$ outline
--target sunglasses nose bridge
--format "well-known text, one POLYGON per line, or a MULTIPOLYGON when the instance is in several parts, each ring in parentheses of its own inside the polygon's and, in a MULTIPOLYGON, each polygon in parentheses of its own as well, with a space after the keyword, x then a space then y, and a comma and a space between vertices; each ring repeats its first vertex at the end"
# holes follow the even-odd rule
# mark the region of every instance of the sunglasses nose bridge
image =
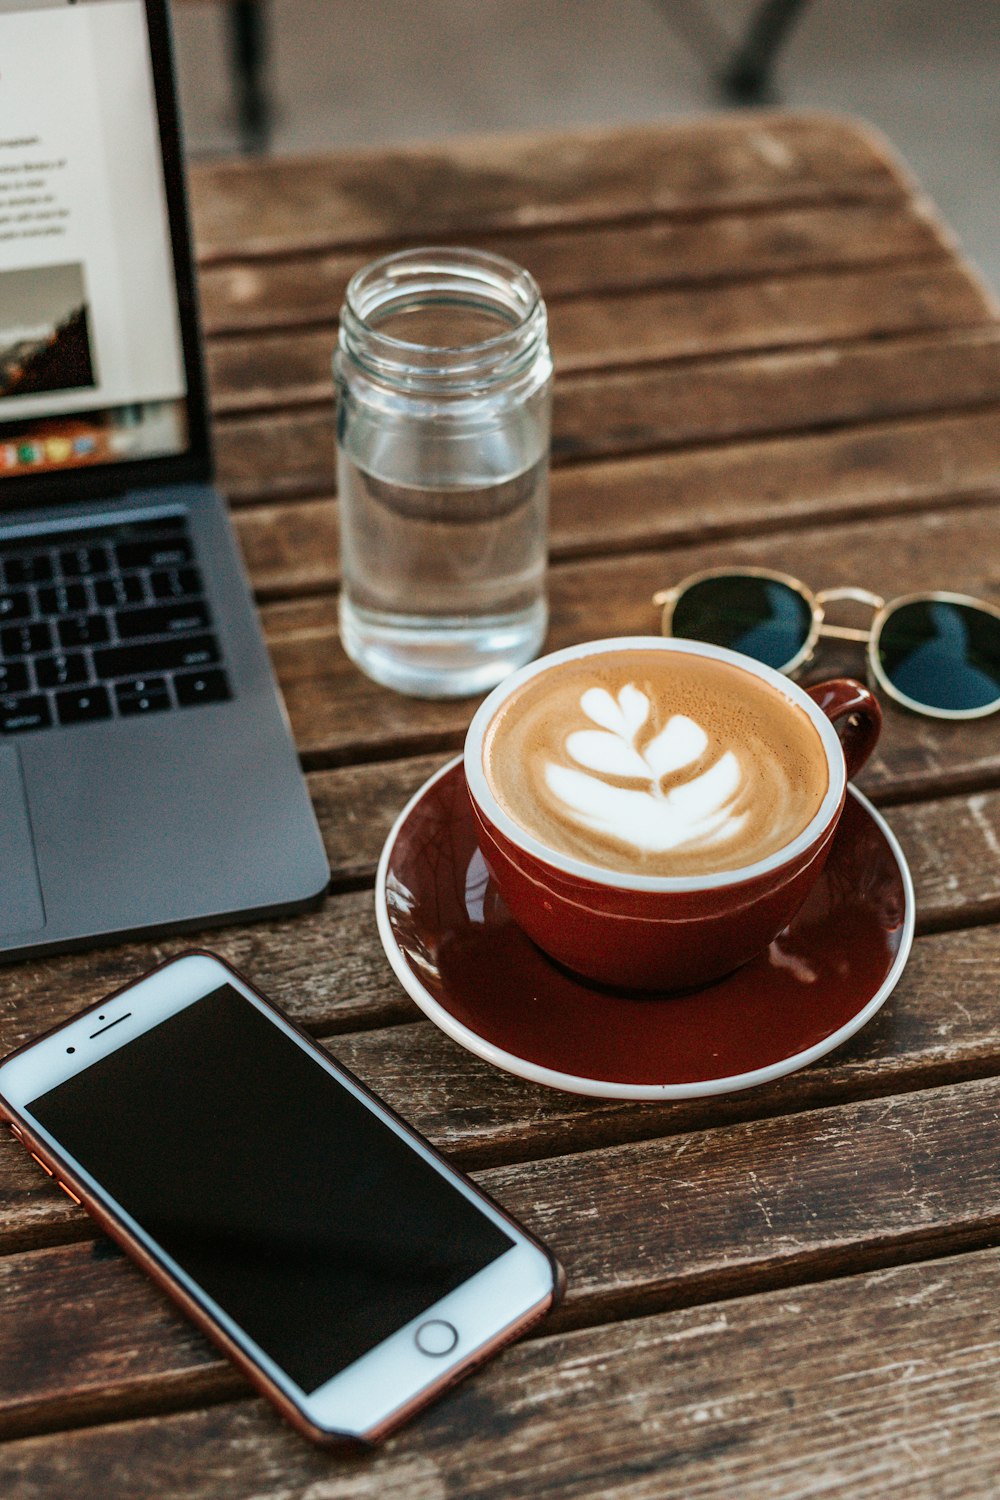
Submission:
POLYGON ((855 587, 846 586, 827 589, 819 592, 815 596, 815 601, 818 606, 824 607, 829 603, 843 601, 852 601, 867 605, 876 611, 881 610, 885 604, 884 599, 873 592, 855 587))
POLYGON ((872 638, 872 630, 826 623, 824 616, 826 604, 846 601, 860 603, 870 608, 877 613, 884 608, 884 600, 875 593, 856 587, 845 586, 823 590, 815 596, 816 609, 819 622, 817 632, 819 636, 867 644, 872 638))

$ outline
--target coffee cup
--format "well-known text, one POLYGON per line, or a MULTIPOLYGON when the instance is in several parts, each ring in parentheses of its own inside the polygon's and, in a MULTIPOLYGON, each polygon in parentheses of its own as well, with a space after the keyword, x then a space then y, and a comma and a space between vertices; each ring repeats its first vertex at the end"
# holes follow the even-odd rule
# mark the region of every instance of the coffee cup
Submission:
POLYGON ((551 958, 591 980, 632 989, 667 991, 708 984, 760 954, 798 912, 824 866, 845 801, 847 779, 861 768, 877 741, 882 719, 877 700, 861 683, 841 678, 806 690, 750 657, 706 643, 657 637, 625 637, 586 643, 549 654, 514 673, 488 696, 473 718, 464 747, 465 774, 481 852, 512 918, 551 958))

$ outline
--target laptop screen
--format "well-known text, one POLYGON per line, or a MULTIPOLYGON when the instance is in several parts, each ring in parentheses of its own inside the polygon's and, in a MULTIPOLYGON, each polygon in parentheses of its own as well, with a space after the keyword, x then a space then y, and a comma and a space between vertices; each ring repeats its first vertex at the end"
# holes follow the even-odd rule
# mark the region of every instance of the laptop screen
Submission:
POLYGON ((0 498, 6 481, 185 452, 189 444, 188 388, 146 10, 142 0, 0 0, 0 498))

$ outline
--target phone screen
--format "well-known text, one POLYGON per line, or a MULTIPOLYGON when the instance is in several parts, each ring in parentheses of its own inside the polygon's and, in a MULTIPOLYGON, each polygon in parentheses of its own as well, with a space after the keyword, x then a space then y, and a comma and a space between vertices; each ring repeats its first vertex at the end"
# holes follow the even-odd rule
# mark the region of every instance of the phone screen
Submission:
POLYGON ((411 1146, 232 986, 224 984, 28 1104, 32 1114, 126 1211, 307 1394, 513 1247, 514 1242, 411 1146))

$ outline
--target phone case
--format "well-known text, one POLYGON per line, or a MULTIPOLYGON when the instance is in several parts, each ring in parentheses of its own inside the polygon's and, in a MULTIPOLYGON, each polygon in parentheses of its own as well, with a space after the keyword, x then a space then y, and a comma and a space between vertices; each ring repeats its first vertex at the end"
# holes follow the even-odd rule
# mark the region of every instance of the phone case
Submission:
POLYGON ((293 1427, 311 1441, 330 1448, 365 1449, 378 1444, 417 1413, 543 1319, 562 1298, 565 1288, 565 1272, 550 1250, 420 1134, 338 1060, 333 1058, 236 968, 207 949, 189 949, 176 954, 9 1053, 2 1062, 27 1051, 82 1016, 102 1008, 150 975, 190 955, 209 957, 233 975, 269 1009, 282 1017, 308 1045, 397 1121, 409 1137, 417 1139, 438 1160, 495 1208, 500 1216, 543 1253, 552 1268, 553 1292, 545 1303, 533 1309, 460 1364, 443 1372, 441 1378, 362 1437, 317 1427, 240 1345, 236 1342, 113 1213, 92 1196, 87 1187, 45 1142, 32 1137, 30 1124, 0 1096, 0 1117, 6 1119, 26 1150, 49 1169, 58 1185, 86 1210, 104 1232, 122 1248, 247 1377, 251 1384, 270 1400, 293 1427))

